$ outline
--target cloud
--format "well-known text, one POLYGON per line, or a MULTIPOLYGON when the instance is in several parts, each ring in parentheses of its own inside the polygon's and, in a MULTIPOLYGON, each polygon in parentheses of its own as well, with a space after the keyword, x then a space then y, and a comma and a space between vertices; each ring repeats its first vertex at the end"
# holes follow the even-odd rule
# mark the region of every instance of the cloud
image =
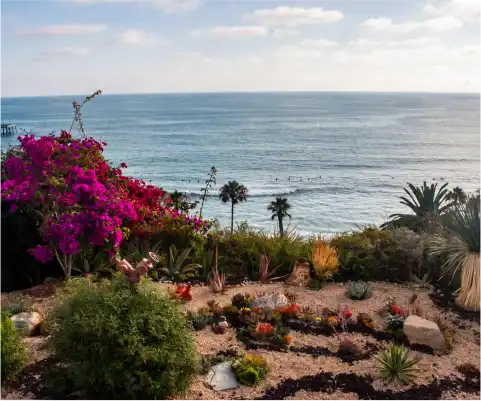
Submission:
POLYGON ((16 33, 20 36, 43 36, 47 37, 64 36, 74 36, 94 34, 101 32, 108 28, 104 25, 81 25, 68 24, 64 25, 54 25, 41 27, 21 30, 16 33))
POLYGON ((301 42, 302 47, 303 46, 313 48, 330 48, 338 46, 337 42, 325 39, 318 39, 316 40, 306 39, 301 42))
POLYGON ((427 36, 420 36, 422 37, 411 38, 404 40, 373 40, 369 38, 359 38, 355 40, 350 41, 349 45, 357 47, 367 48, 372 47, 418 47, 431 46, 441 44, 441 40, 437 37, 427 36))
POLYGON ((259 24, 267 26, 278 26, 295 27, 301 25, 305 25, 321 23, 331 23, 336 22, 342 19, 344 15, 340 12, 335 10, 325 10, 320 7, 305 8, 301 7, 280 6, 270 9, 259 9, 246 16, 247 18, 257 22, 259 24))
POLYGON ((115 39, 115 43, 119 44, 136 45, 141 46, 157 44, 161 43, 162 44, 166 44, 169 42, 165 40, 159 40, 156 35, 151 33, 140 30, 132 29, 121 32, 115 39))
POLYGON ((38 54, 34 59, 34 61, 38 61, 42 62, 54 60, 65 59, 80 57, 86 56, 89 52, 89 49, 85 48, 78 48, 66 47, 68 48, 50 50, 44 51, 38 54))
POLYGON ((195 30, 191 32, 191 36, 211 36, 225 38, 241 38, 259 36, 265 36, 268 32, 267 28, 263 26, 254 26, 224 26, 214 27, 209 29, 203 30, 195 30))
POLYGON ((425 6, 423 10, 426 14, 434 16, 452 16, 460 19, 465 22, 470 23, 480 22, 480 5, 478 0, 452 0, 450 1, 442 1, 430 2, 425 6))
POLYGON ((200 0, 71 0, 75 3, 82 5, 106 4, 127 3, 138 3, 151 5, 162 10, 167 13, 177 13, 188 12, 197 9, 201 5, 202 1, 200 0))
POLYGON ((197 52, 180 52, 179 55, 183 57, 200 57, 201 55, 201 53, 197 52))
POLYGON ((444 17, 433 18, 422 21, 410 21, 396 24, 389 18, 369 18, 359 25, 362 28, 377 32, 384 32, 394 34, 423 33, 433 33, 450 31, 458 29, 464 24, 460 19, 450 16, 442 16, 444 17))
POLYGON ((273 29, 271 32, 271 36, 272 36, 276 38, 282 38, 295 36, 299 34, 299 31, 292 29, 273 29))

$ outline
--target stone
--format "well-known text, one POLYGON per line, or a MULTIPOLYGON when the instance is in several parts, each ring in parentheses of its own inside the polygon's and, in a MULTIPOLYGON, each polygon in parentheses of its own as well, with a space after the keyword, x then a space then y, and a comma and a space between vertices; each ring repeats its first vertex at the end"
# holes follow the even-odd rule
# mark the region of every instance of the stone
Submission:
POLYGON ((309 263, 296 262, 293 271, 291 275, 286 282, 287 286, 288 285, 303 287, 307 287, 310 281, 310 267, 309 263))
POLYGON ((40 313, 36 312, 22 312, 12 316, 11 319, 15 326, 18 333, 23 336, 31 336, 37 332, 40 324, 44 319, 40 313))
POLYGON ((437 324, 431 321, 427 320, 415 315, 410 315, 405 320, 403 326, 403 333, 411 344, 420 344, 429 346, 434 349, 441 349, 446 347, 446 343, 444 337, 437 324))
POLYGON ((291 305, 288 299, 284 294, 278 293, 273 293, 275 294, 266 295, 256 298, 251 302, 251 308, 257 307, 261 309, 269 308, 270 309, 277 309, 291 305))
POLYGON ((207 374, 206 379, 207 384, 217 391, 221 391, 240 387, 231 366, 231 362, 223 362, 223 363, 216 365, 211 368, 207 374))

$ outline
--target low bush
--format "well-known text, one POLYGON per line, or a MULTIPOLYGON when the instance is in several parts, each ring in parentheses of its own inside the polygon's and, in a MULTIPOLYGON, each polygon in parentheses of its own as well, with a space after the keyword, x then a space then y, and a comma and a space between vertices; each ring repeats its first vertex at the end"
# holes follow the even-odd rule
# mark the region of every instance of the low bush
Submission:
POLYGON ((147 281, 143 281, 134 288, 124 279, 116 277, 113 281, 103 280, 97 283, 83 279, 71 279, 66 287, 64 296, 60 297, 60 303, 51 315, 52 325, 51 346, 57 359, 65 365, 66 373, 52 383, 57 391, 80 391, 83 396, 104 397, 108 399, 165 399, 179 392, 186 390, 197 368, 196 355, 193 337, 184 316, 178 309, 177 303, 160 294, 156 288, 147 281))
POLYGON ((26 363, 27 359, 27 352, 21 338, 16 331, 14 324, 10 318, 8 313, 2 311, 1 318, 1 375, 2 383, 7 380, 14 377, 22 370, 26 363))
POLYGON ((235 360, 232 366, 235 374, 240 383, 245 385, 252 386, 258 383, 262 379, 264 378, 268 371, 267 366, 267 362, 262 356, 253 354, 247 354, 235 360))

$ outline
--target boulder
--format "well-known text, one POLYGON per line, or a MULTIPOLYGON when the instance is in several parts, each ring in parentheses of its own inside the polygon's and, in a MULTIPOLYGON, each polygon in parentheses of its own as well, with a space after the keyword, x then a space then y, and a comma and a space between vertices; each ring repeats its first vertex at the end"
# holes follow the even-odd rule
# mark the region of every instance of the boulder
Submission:
POLYGON ((217 391, 227 390, 239 387, 239 383, 237 381, 234 373, 231 366, 231 362, 223 362, 223 363, 216 365, 211 368, 207 374, 206 379, 207 384, 217 391))
POLYGON ((286 282, 287 286, 288 285, 303 287, 307 287, 310 281, 310 267, 309 263, 296 262, 293 271, 291 275, 286 282))
POLYGON ((15 326, 18 333, 23 336, 30 336, 35 334, 40 324, 44 319, 40 313, 36 312, 22 312, 12 316, 11 319, 15 326))
POLYGON ((444 337, 437 324, 431 321, 427 320, 415 315, 410 315, 405 320, 403 326, 403 333, 411 344, 420 344, 429 346, 434 349, 441 349, 446 347, 446 343, 444 337))
POLYGON ((257 307, 261 309, 269 308, 270 309, 276 309, 291 305, 288 299, 284 294, 278 293, 273 293, 275 294, 266 295, 256 298, 251 302, 251 308, 257 307))

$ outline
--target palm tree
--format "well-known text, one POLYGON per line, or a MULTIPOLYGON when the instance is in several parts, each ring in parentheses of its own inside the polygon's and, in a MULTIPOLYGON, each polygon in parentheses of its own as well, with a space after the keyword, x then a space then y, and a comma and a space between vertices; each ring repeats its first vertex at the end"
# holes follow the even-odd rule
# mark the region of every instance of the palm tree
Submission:
POLYGON ((404 190, 410 199, 402 196, 400 203, 409 207, 415 214, 394 214, 390 216, 392 220, 382 225, 384 227, 400 227, 405 226, 416 231, 432 228, 439 221, 439 217, 447 211, 455 204, 452 200, 450 203, 448 197, 447 182, 437 190, 437 183, 429 186, 424 181, 423 186, 416 187, 410 183, 408 183, 410 191, 404 187, 404 190))
POLYGON ((288 216, 291 220, 291 216, 288 211, 291 207, 286 198, 276 197, 276 201, 272 201, 267 207, 267 210, 274 212, 271 217, 273 221, 277 217, 278 220, 280 236, 283 237, 284 234, 283 219, 288 216))
POLYGON ((466 194, 463 189, 458 186, 454 188, 453 189, 453 190, 448 193, 447 198, 449 200, 454 201, 455 204, 465 204, 468 198, 466 194))
POLYGON ((247 201, 247 195, 248 189, 234 180, 235 181, 230 181, 221 188, 219 195, 220 200, 224 203, 231 202, 231 233, 233 233, 234 219, 234 205, 240 202, 247 201))
POLYGON ((461 270, 461 286, 459 295, 456 301, 460 306, 468 310, 480 311, 480 300, 479 296, 480 290, 480 225, 479 202, 472 201, 464 205, 457 206, 449 213, 449 217, 443 233, 435 235, 429 243, 429 252, 433 255, 443 255, 447 256, 446 262, 443 266, 443 275, 448 274, 455 275, 458 270, 461 270))

